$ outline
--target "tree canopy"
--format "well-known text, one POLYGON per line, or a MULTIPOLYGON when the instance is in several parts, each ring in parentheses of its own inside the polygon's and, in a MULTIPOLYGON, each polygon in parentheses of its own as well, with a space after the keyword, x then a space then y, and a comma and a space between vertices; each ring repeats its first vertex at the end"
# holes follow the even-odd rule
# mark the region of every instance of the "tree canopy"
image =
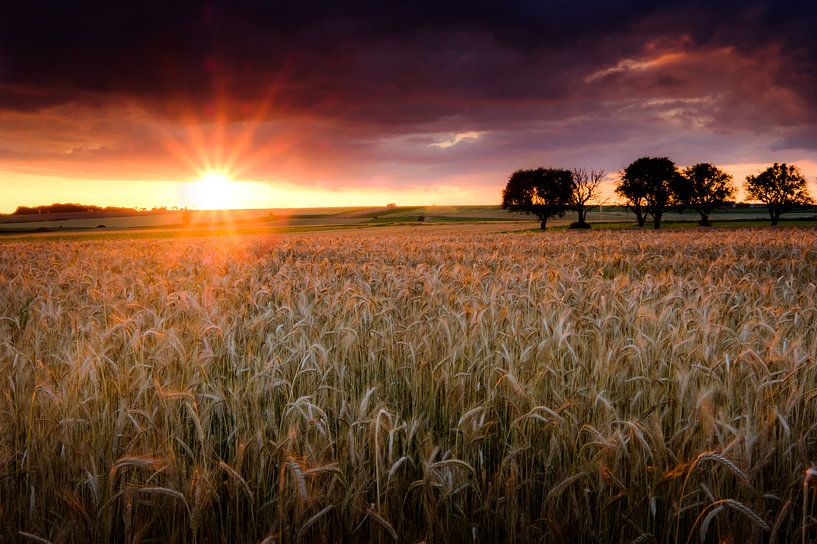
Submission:
POLYGON ((539 167, 541 168, 517 170, 511 175, 503 192, 503 198, 502 205, 503 209, 534 215, 539 218, 541 229, 546 229, 546 225, 549 218, 563 215, 569 205, 573 189, 573 179, 572 174, 569 170, 539 167))
POLYGON ((796 166, 783 163, 775 163, 756 176, 746 176, 746 190, 749 197, 765 204, 770 216, 772 225, 776 225, 782 214, 812 203, 807 187, 806 180, 796 166))
POLYGON ((666 157, 643 157, 634 161, 621 172, 619 184, 616 189, 616 193, 627 200, 627 205, 636 215, 639 226, 643 226, 648 215, 653 219, 654 228, 660 228, 661 219, 666 210, 677 202, 676 189, 678 175, 674 162, 666 157))
POLYGON ((698 212, 701 216, 700 225, 709 226, 709 215, 715 210, 724 206, 726 202, 734 196, 735 190, 731 175, 708 163, 700 163, 683 169, 681 176, 676 184, 676 190, 677 196, 683 206, 688 207, 698 212))

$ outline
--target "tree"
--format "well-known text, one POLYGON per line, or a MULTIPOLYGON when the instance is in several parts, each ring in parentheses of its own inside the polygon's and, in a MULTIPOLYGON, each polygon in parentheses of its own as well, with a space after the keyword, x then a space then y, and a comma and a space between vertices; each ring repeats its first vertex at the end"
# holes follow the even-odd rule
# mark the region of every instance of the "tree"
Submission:
POLYGON ((572 173, 567 170, 540 167, 535 169, 517 170, 511 176, 503 192, 502 208, 507 210, 536 215, 539 219, 541 229, 545 231, 547 220, 552 217, 563 215, 569 204, 573 185, 572 173))
POLYGON ((775 163, 757 176, 746 176, 746 189, 748 196, 752 199, 758 200, 766 205, 770 216, 772 225, 777 225, 781 215, 812 203, 812 200, 808 192, 805 179, 797 167, 793 165, 775 163))
POLYGON ((646 186, 640 178, 630 177, 625 176, 625 172, 620 172, 620 180, 615 190, 618 195, 626 200, 626 207, 632 211, 636 216, 637 222, 639 227, 643 227, 647 217, 645 208, 646 186))
POLYGON ((633 162, 623 171, 616 192, 627 200, 627 205, 636 215, 639 226, 643 226, 648 214, 653 220, 654 228, 659 229, 664 212, 677 201, 675 190, 678 175, 673 161, 665 157, 642 157, 633 162))
POLYGON ((735 195, 735 188, 733 184, 731 175, 708 163, 700 163, 683 170, 682 174, 677 180, 675 191, 678 199, 683 206, 691 208, 698 212, 701 217, 699 224, 703 226, 710 226, 709 215, 715 210, 724 206, 727 201, 735 195))
POLYGON ((591 210, 599 205, 590 203, 599 197, 600 185, 606 174, 604 170, 596 170, 574 169, 572 173, 573 182, 571 194, 569 203, 571 208, 577 212, 578 218, 574 228, 588 228, 590 227, 586 220, 587 215, 591 210))

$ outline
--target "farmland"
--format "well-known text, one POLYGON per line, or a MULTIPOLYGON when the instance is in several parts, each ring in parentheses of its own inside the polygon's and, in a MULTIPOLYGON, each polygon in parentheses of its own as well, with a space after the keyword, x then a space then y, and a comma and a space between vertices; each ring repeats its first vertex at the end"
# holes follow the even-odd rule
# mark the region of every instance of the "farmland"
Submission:
MULTIPOLYGON (((517 230, 536 228, 538 224, 534 216, 504 211, 500 206, 389 206, 385 207, 308 208, 292 209, 208 210, 183 210, 124 213, 90 212, 19 215, 0 215, 0 242, 15 237, 48 237, 69 238, 78 236, 112 238, 153 237, 191 237, 218 234, 276 234, 330 229, 337 230, 398 225, 480 224, 493 223, 505 231, 512 224, 518 224, 517 230)), ((765 207, 720 209, 712 214, 714 225, 720 227, 760 226, 770 223, 765 207)), ((590 220, 598 228, 633 228, 637 226, 633 214, 620 205, 599 207, 590 214, 590 220)), ((666 213, 666 226, 674 228, 696 227, 699 216, 688 211, 684 213, 666 213)), ((792 226, 817 226, 814 210, 805 209, 787 215, 783 223, 792 226)), ((564 216, 555 218, 549 224, 554 228, 563 229, 576 219, 574 212, 568 212, 564 216)))
POLYGON ((508 232, 499 224, 438 225, 166 239, 4 241, 0 253, 0 430, 0 540, 169 542, 420 541, 744 542, 814 540, 815 495, 806 472, 817 459, 817 231, 798 228, 666 231, 508 232))

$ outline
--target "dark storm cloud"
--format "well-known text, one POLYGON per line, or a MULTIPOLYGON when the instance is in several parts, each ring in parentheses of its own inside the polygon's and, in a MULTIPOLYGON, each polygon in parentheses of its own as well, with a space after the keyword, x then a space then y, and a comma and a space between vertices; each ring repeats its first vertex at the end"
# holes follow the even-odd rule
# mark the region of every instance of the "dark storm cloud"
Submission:
MULTIPOLYGON (((813 4, 743 3, 739 6, 645 2, 414 2, 233 2, 217 3, 185 2, 81 3, 33 1, 6 6, 0 24, 0 99, 6 108, 34 108, 64 101, 98 102, 113 92, 169 111, 191 100, 203 111, 224 91, 234 102, 255 101, 275 92, 282 106, 306 110, 370 115, 373 122, 409 122, 442 116, 455 98, 480 105, 496 101, 561 99, 573 93, 578 71, 591 70, 639 53, 645 42, 688 38, 687 48, 733 46, 749 54, 769 43, 779 44, 783 58, 797 64, 779 74, 784 85, 792 85, 806 93, 815 91, 815 41, 811 34, 815 21, 813 4)), ((668 78, 652 82, 656 87, 671 87, 679 82, 668 78)))
MULTIPOLYGON (((35 115, 58 108, 108 109, 134 106, 145 114, 107 124, 105 142, 68 137, 65 150, 47 150, 67 160, 128 154, 128 145, 137 145, 145 157, 160 147, 140 125, 146 116, 178 124, 251 121, 282 124, 279 128, 258 130, 257 140, 272 131, 309 129, 310 147, 340 162, 365 161, 381 167, 424 161, 423 175, 434 176, 475 167, 503 169, 512 161, 533 157, 572 160, 581 152, 613 162, 617 156, 660 144, 682 151, 697 149, 714 132, 730 135, 718 144, 735 157, 735 147, 754 152, 757 138, 768 138, 768 148, 813 150, 817 120, 817 8, 813 2, 572 2, 562 1, 462 2, 173 2, 81 3, 30 1, 4 7, 0 22, 0 111, 35 115), (448 148, 431 145, 471 130, 480 134, 448 148), (71 149, 88 150, 66 157, 71 149)), ((25 152, 25 134, 18 144, 1 146, 15 153, 25 152)))

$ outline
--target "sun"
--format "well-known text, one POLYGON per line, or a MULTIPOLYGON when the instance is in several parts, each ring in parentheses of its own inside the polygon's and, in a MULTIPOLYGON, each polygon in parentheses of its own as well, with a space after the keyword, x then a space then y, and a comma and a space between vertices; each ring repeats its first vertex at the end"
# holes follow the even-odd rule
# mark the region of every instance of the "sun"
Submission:
POLYGON ((220 209, 229 209, 235 206, 236 189, 235 184, 226 173, 216 171, 212 171, 204 174, 194 185, 192 189, 192 201, 196 208, 213 210, 220 209))

